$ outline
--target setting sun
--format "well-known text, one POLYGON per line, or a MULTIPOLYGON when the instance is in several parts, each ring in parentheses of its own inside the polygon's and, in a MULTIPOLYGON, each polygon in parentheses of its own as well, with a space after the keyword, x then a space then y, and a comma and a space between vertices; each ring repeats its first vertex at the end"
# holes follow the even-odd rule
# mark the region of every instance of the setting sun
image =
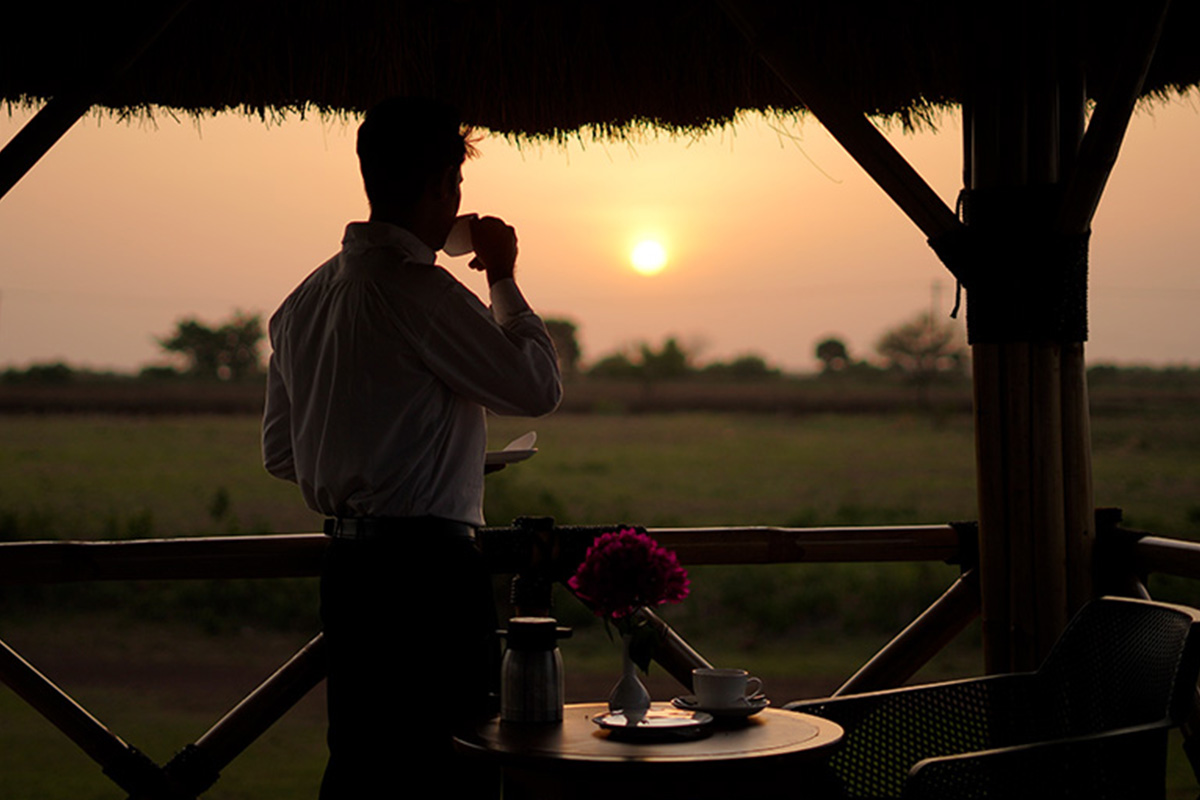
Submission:
POLYGON ((667 257, 665 249, 660 242, 653 240, 645 240, 635 246, 631 254, 631 262, 634 269, 642 275, 652 275, 660 272, 666 263, 667 257))

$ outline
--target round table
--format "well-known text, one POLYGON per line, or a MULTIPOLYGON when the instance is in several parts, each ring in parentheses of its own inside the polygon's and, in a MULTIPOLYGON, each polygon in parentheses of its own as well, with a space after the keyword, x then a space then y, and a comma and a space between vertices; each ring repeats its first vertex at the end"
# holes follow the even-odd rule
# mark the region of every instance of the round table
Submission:
POLYGON ((844 735, 839 725, 823 718, 770 708, 747 719, 713 724, 709 736, 681 741, 631 741, 618 739, 592 722, 592 718, 608 711, 606 703, 567 705, 562 724, 503 723, 497 717, 459 735, 454 742, 461 752, 498 763, 505 773, 505 800, 515 797, 564 798, 659 798, 677 796, 695 800, 707 797, 728 798, 773 784, 786 785, 791 797, 821 797, 826 791, 824 758, 844 735))

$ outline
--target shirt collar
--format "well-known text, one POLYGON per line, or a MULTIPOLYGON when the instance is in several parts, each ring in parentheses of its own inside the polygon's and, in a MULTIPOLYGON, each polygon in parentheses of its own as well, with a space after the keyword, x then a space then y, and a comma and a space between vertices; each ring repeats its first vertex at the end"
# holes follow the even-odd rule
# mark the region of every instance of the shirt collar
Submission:
POLYGON ((376 247, 394 247, 404 251, 412 262, 434 265, 436 258, 436 253, 413 233, 405 228, 386 222, 369 222, 352 222, 347 225, 342 243, 344 249, 366 249, 376 247))

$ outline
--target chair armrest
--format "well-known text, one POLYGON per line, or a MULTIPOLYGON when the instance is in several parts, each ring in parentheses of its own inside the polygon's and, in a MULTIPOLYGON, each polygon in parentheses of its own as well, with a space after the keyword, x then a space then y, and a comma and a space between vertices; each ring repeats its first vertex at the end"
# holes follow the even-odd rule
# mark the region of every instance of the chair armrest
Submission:
POLYGON ((1014 727, 1026 727, 1020 723, 1033 712, 1034 674, 1020 673, 932 684, 862 694, 787 703, 785 709, 822 716, 838 723, 846 732, 840 747, 828 761, 848 797, 899 797, 912 766, 924 758, 990 749, 1015 742, 1014 727))
POLYGON ((1165 793, 1167 733, 1171 726, 1167 719, 1159 722, 1082 736, 961 754, 923 759, 913 767, 903 793, 905 800, 967 800, 988 798, 1059 797, 1085 797, 1093 800, 1139 798, 1163 798, 1165 793))

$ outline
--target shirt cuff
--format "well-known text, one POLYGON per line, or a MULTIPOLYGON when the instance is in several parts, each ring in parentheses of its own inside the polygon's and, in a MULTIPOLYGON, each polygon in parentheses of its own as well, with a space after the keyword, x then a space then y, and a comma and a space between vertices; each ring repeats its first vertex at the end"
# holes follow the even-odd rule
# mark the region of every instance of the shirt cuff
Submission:
POLYGON ((493 315, 497 323, 503 325, 512 320, 525 314, 533 313, 530 307, 517 286, 514 280, 510 278, 503 278, 490 286, 490 296, 493 315))

